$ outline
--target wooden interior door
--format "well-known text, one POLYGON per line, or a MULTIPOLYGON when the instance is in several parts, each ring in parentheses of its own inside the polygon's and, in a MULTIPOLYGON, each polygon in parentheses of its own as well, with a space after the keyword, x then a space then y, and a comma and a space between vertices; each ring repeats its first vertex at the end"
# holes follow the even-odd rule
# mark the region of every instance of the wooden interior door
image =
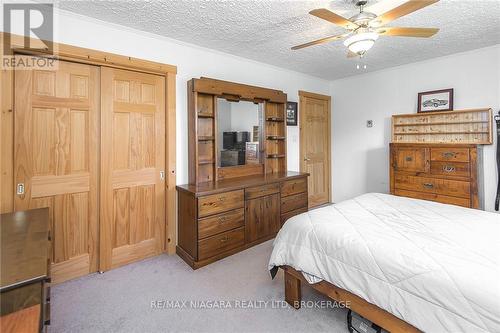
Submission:
POLYGON ((94 66, 58 61, 56 70, 32 70, 20 69, 15 71, 15 86, 14 171, 16 190, 14 205, 15 211, 49 206, 51 236, 52 240, 52 281, 56 283, 97 271, 98 257, 98 150, 99 68, 94 66))
POLYGON ((134 261, 161 253, 165 248, 165 174, 165 77, 130 71, 101 67, 101 169, 100 270, 104 271, 134 261))
POLYGON ((310 173, 308 181, 308 196, 309 208, 321 205, 331 201, 331 193, 330 184, 331 180, 330 157, 330 97, 306 92, 299 92, 300 100, 300 151, 301 171, 310 173))

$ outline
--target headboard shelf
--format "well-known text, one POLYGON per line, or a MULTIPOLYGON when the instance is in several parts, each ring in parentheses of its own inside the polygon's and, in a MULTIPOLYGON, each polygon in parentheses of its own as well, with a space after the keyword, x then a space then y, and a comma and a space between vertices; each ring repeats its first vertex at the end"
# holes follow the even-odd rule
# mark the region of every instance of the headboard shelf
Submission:
POLYGON ((492 144, 492 109, 472 109, 470 110, 461 110, 445 112, 435 112, 412 114, 392 115, 392 143, 449 143, 472 144, 492 144))

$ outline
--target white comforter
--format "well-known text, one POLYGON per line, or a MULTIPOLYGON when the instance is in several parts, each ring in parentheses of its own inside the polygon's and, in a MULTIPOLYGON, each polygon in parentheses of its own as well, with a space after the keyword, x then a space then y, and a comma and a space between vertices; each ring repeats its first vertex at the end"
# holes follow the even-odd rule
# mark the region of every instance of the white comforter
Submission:
POLYGON ((275 240, 269 267, 288 265, 302 272, 311 284, 324 280, 349 291, 382 308, 425 332, 500 332, 500 215, 493 213, 425 201, 375 193, 370 193, 353 199, 298 215, 287 221, 275 240))

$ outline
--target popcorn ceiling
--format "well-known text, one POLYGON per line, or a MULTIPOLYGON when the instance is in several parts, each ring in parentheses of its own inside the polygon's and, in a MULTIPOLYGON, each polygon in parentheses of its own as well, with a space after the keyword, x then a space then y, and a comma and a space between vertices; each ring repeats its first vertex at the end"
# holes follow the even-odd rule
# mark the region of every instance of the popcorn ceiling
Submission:
MULTIPOLYGON (((142 0, 116 1, 65 1, 59 2, 59 8, 101 20, 164 36, 288 69, 331 80, 358 74, 356 59, 346 59, 346 49, 340 41, 291 52, 290 47, 327 36, 342 33, 344 29, 307 14, 312 9, 324 7, 350 18, 358 11, 349 0, 325 1, 285 1, 281 0, 265 1, 146 1, 142 0)), ((437 27, 441 29, 437 35, 429 39, 394 37, 380 37, 365 59, 368 66, 365 71, 373 71, 500 43, 500 0, 442 0, 437 3, 392 22, 388 26, 437 27)), ((375 11, 388 3, 390 8, 396 6, 401 0, 369 1, 375 11)))

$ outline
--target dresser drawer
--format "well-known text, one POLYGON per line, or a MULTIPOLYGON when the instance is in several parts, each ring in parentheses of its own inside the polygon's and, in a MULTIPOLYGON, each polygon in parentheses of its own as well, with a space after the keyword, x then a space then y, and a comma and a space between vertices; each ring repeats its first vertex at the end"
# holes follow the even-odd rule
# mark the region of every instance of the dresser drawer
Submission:
POLYGON ((237 229, 225 232, 205 239, 198 242, 198 260, 203 260, 214 256, 225 251, 244 245, 245 236, 244 227, 242 227, 237 229))
POLYGON ((278 193, 280 189, 279 187, 279 183, 271 183, 273 184, 269 184, 261 186, 246 188, 245 191, 245 199, 247 200, 269 195, 276 193, 278 193))
POLYGON ((308 203, 308 197, 307 193, 301 193, 292 196, 284 197, 281 198, 281 214, 283 214, 300 208, 304 208, 307 207, 308 203))
POLYGON ((307 190, 307 178, 300 178, 292 180, 281 183, 281 196, 284 197, 300 193, 306 192, 307 190))
POLYGON ((396 174, 395 179, 395 188, 401 190, 407 190, 421 192, 432 193, 450 196, 454 196, 464 198, 470 198, 470 182, 464 181, 449 180, 426 177, 411 176, 396 174))
POLYGON ((202 239, 207 237, 212 236, 225 231, 244 226, 244 208, 233 210, 228 212, 212 216, 198 220, 198 239, 202 239))
POLYGON ((205 196, 198 198, 198 216, 202 217, 219 213, 230 210, 244 207, 244 190, 236 190, 238 191, 233 191, 217 194, 205 196))
POLYGON ((435 161, 431 161, 431 174, 445 176, 464 177, 470 177, 470 164, 463 162, 451 162, 435 161))
POLYGON ((399 171, 414 172, 426 172, 426 155, 428 151, 428 148, 405 147, 399 147, 394 149, 394 161, 393 161, 395 169, 399 171))
POLYGON ((453 197, 429 193, 416 192, 403 190, 395 190, 395 195, 401 196, 418 199, 433 201, 441 203, 448 204, 456 205, 466 207, 471 207, 470 199, 463 198, 453 197))
POLYGON ((469 162, 469 148, 457 148, 451 147, 449 148, 431 148, 431 161, 443 161, 464 162, 469 162))

